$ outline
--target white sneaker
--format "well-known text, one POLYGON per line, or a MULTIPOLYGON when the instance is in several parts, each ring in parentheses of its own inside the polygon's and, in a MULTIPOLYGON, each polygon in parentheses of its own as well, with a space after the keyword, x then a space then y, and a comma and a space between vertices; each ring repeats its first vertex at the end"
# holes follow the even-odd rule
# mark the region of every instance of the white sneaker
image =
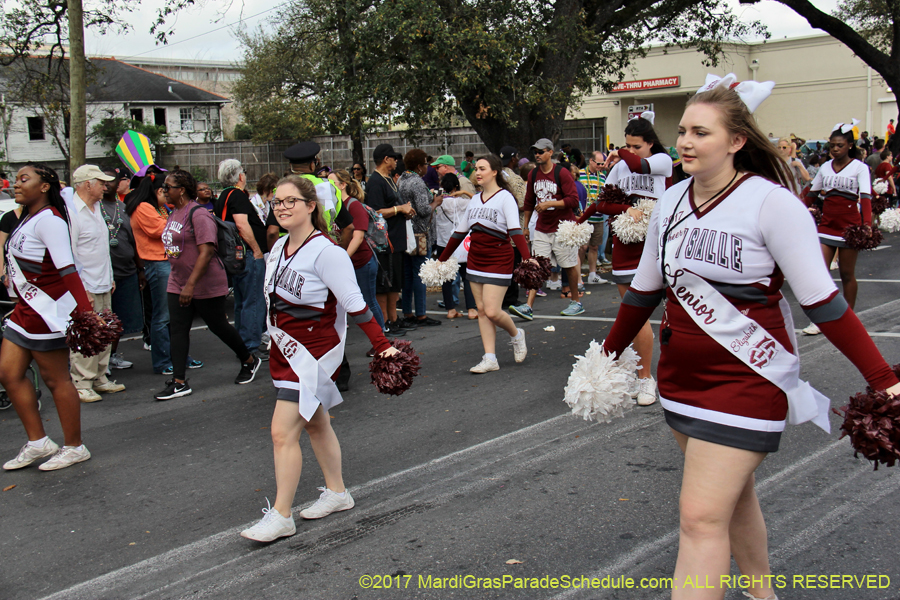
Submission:
POLYGON ((59 449, 58 445, 48 438, 43 445, 38 447, 32 446, 27 443, 21 448, 16 458, 8 461, 2 466, 6 470, 13 470, 22 468, 28 466, 37 460, 50 456, 56 453, 59 449))
POLYGON ((511 338, 509 343, 513 346, 515 362, 518 363, 522 363, 525 359, 527 355, 527 348, 525 340, 525 333, 523 329, 519 328, 518 330, 521 335, 517 338, 515 337, 511 338))
POLYGON ((83 444, 77 447, 64 446, 49 460, 38 467, 41 471, 48 471, 62 469, 87 460, 91 458, 91 454, 83 444))
POLYGON ((260 542, 270 542, 276 539, 293 535, 297 532, 293 517, 285 517, 279 513, 276 509, 272 508, 267 498, 267 508, 262 510, 264 517, 255 525, 242 531, 240 535, 245 538, 260 542))
POLYGON ((805 335, 819 335, 821 332, 817 325, 814 323, 812 323, 801 331, 805 335))
POLYGON ((596 273, 589 273, 586 283, 589 284, 604 284, 609 282, 596 273))
POLYGON ((115 369, 128 369, 133 367, 133 363, 129 361, 125 360, 122 353, 115 353, 110 356, 109 367, 115 369))
POLYGON ((547 289, 552 290, 561 290, 562 285, 561 280, 554 281, 550 280, 549 279, 546 283, 546 285, 547 289))
POLYGON ((640 392, 640 378, 635 377, 630 388, 629 392, 633 400, 636 400, 640 392))
POLYGON ((839 265, 837 261, 833 261, 830 265, 830 269, 828 270, 837 270, 839 267, 839 265))
POLYGON ((77 391, 81 402, 86 403, 98 402, 98 401, 102 400, 101 396, 96 392, 91 389, 83 389, 79 388, 77 391))
POLYGON ((146 351, 151 351, 151 345, 146 343, 143 343, 143 349, 146 351))
POLYGON ((115 393, 123 391, 127 388, 123 385, 111 380, 105 382, 105 383, 93 386, 93 390, 98 393, 115 393))
POLYGON ((654 404, 657 400, 657 384, 653 377, 648 377, 650 378, 639 379, 639 390, 636 399, 637 404, 640 406, 648 406, 654 404))
POLYGON ((300 515, 305 519, 317 519, 325 517, 332 513, 351 509, 356 505, 349 491, 345 490, 343 497, 339 494, 330 490, 326 487, 318 487, 322 492, 318 500, 310 507, 300 512, 300 515))
POLYGON ((478 374, 482 374, 493 371, 499 371, 499 365, 497 359, 490 360, 483 357, 480 363, 470 369, 470 372, 478 374))

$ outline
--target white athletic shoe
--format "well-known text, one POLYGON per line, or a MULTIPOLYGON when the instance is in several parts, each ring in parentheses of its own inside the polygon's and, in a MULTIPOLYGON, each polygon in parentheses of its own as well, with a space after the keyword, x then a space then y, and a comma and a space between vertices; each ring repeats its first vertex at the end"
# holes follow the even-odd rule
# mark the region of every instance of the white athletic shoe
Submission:
POLYGON ((516 337, 511 338, 509 343, 513 346, 515 362, 518 363, 522 363, 525 359, 527 355, 527 348, 525 340, 525 333, 523 329, 519 328, 520 337, 516 338, 516 337))
POLYGON ((640 385, 641 379, 635 377, 631 386, 629 390, 632 400, 636 400, 640 392, 640 385))
POLYGON ((596 273, 589 273, 586 283, 589 284, 603 284, 608 283, 608 280, 602 278, 599 274, 595 272, 596 273))
POLYGON ((59 449, 58 445, 48 438, 41 447, 32 446, 27 443, 21 448, 16 458, 8 461, 2 466, 6 470, 16 470, 30 465, 37 460, 50 456, 56 453, 59 449))
POLYGON ((561 280, 554 281, 550 280, 549 279, 546 283, 546 285, 547 289, 552 290, 561 290, 562 285, 561 280))
POLYGON ((62 469, 87 460, 91 458, 91 454, 83 444, 77 447, 69 446, 64 446, 49 460, 38 467, 41 471, 48 471, 62 469))
POLYGON ((813 336, 814 335, 819 335, 821 332, 817 325, 814 323, 812 323, 801 331, 805 335, 813 336))
POLYGON ((636 399, 637 404, 640 406, 648 406, 654 404, 657 400, 657 384, 652 376, 648 378, 639 379, 639 390, 636 399))
POLYGON ((318 487, 322 492, 318 500, 311 506, 300 513, 301 517, 305 519, 317 519, 325 517, 332 513, 351 509, 356 505, 349 491, 345 490, 343 497, 339 494, 330 490, 326 487, 318 487))
POLYGON ((242 531, 240 535, 245 538, 260 542, 270 542, 282 537, 290 536, 296 534, 296 527, 293 517, 283 517, 276 509, 272 508, 267 498, 267 508, 262 510, 264 517, 255 525, 242 531))
POLYGON ((499 365, 497 359, 491 360, 483 357, 480 363, 470 369, 470 372, 478 374, 482 374, 493 371, 499 371, 499 365))

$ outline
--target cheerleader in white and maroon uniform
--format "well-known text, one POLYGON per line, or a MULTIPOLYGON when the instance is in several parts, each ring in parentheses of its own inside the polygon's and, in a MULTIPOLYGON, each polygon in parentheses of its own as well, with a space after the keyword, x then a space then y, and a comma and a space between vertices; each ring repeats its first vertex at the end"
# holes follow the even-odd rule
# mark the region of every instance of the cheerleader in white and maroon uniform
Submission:
MULTIPOLYGON (((770 93, 773 83, 744 82, 735 87, 736 79, 732 73, 723 79, 712 76, 689 102, 679 126, 678 150, 690 179, 667 189, 653 213, 641 262, 604 347, 615 356, 622 352, 664 297, 668 300, 661 333, 661 355, 658 368, 660 397, 668 423, 685 456, 680 502, 680 539, 674 581, 719 581, 730 572, 730 558, 733 554, 742 575, 751 578, 749 597, 773 600, 764 521, 754 489, 754 472, 767 453, 777 450, 791 400, 792 423, 809 420, 828 428, 828 400, 800 381, 790 311, 779 292, 786 276, 806 313, 861 372, 872 387, 896 394, 900 385, 843 297, 839 295, 821 258, 813 225, 802 202, 783 186, 792 184, 785 163, 754 121, 751 111, 770 93)), ((722 600, 728 588, 715 586, 674 588, 673 599, 722 600)))
MULTIPOLYGON (((610 152, 605 168, 613 165, 606 179, 606 184, 617 186, 636 203, 642 198, 658 200, 672 183, 673 161, 661 144, 653 126, 654 113, 646 110, 640 116, 629 121, 625 130, 626 148, 610 152)), ((611 280, 617 284, 620 296, 624 296, 637 270, 645 242, 623 243, 613 231, 613 218, 609 218, 609 227, 613 242, 611 280)), ((653 347, 653 333, 648 320, 634 339, 634 348, 641 360, 638 372, 638 387, 634 396, 639 405, 646 406, 656 403, 656 383, 651 374, 653 347)), ((626 213, 638 222, 643 216, 642 212, 626 204, 603 202, 597 202, 587 209, 577 222, 582 223, 596 212, 613 216, 626 213)))
POLYGON ((524 260, 530 260, 531 256, 521 228, 517 202, 503 176, 501 160, 493 154, 477 159, 475 167, 475 178, 482 190, 471 199, 466 210, 438 260, 446 261, 471 231, 466 276, 470 282, 478 313, 478 322, 485 354, 479 364, 469 369, 473 373, 481 374, 500 369, 496 354, 496 326, 509 333, 516 363, 523 362, 527 354, 524 330, 517 328, 508 314, 502 310, 502 301, 512 278, 514 266, 514 252, 510 242, 515 243, 524 260))
POLYGON ((16 201, 25 207, 28 214, 10 235, 4 250, 10 278, 20 299, 8 321, 0 353, 0 380, 25 428, 29 440, 22 448, 16 458, 4 463, 4 469, 9 470, 25 467, 42 458, 53 457, 39 466, 41 470, 56 470, 89 459, 91 455, 82 443, 80 421, 80 400, 69 375, 68 363, 69 355, 65 331, 69 313, 76 307, 83 312, 94 310, 75 267, 70 244, 66 210, 57 173, 43 165, 31 165, 19 169, 14 188, 16 201), (24 374, 33 359, 37 363, 43 379, 53 396, 64 434, 64 445, 61 450, 45 433, 33 383, 24 374))
MULTIPOLYGON (((848 247, 844 239, 844 232, 848 226, 861 225, 872 226, 871 190, 871 178, 868 166, 858 159, 859 150, 855 143, 852 124, 837 124, 829 139, 832 159, 821 166, 810 187, 810 191, 806 198, 807 206, 816 203, 822 195, 822 215, 818 230, 821 249, 826 265, 831 265, 837 253, 844 298, 852 309, 855 305, 858 286, 855 274, 858 251, 848 247)), ((802 331, 807 335, 815 335, 821 332, 813 323, 802 331)))
POLYGON ((328 237, 314 185, 307 179, 295 175, 279 180, 272 208, 280 225, 290 233, 274 244, 267 261, 266 288, 270 334, 273 342, 270 359, 271 376, 278 392, 271 428, 274 450, 277 491, 275 505, 263 510, 264 518, 254 526, 240 533, 243 537, 263 543, 294 534, 296 530, 292 515, 292 506, 302 467, 299 439, 303 430, 309 434, 310 442, 325 478, 325 486, 318 501, 300 513, 303 518, 314 519, 352 508, 354 502, 342 479, 340 446, 331 425, 328 410, 342 401, 335 384, 342 360, 348 314, 367 334, 376 352, 391 355, 397 352, 385 337, 357 286, 352 262, 346 252, 328 237))

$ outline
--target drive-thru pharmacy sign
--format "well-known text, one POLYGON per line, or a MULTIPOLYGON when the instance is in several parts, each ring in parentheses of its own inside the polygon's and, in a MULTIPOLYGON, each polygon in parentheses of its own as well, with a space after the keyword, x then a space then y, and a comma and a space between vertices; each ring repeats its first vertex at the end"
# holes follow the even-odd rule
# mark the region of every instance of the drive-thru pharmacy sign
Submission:
POLYGON ((680 76, 667 77, 652 79, 619 82, 612 88, 611 92, 631 92, 655 89, 667 88, 680 86, 680 76))

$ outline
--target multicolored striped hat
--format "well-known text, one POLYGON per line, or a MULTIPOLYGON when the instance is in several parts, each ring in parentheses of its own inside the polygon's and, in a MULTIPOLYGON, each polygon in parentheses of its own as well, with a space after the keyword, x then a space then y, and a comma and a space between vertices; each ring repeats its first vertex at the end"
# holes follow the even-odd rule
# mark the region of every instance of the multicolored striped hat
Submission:
POLYGON ((116 148, 116 152, 125 165, 132 171, 136 177, 143 177, 146 173, 147 168, 155 163, 150 148, 150 141, 145 135, 128 129, 121 138, 116 148))

